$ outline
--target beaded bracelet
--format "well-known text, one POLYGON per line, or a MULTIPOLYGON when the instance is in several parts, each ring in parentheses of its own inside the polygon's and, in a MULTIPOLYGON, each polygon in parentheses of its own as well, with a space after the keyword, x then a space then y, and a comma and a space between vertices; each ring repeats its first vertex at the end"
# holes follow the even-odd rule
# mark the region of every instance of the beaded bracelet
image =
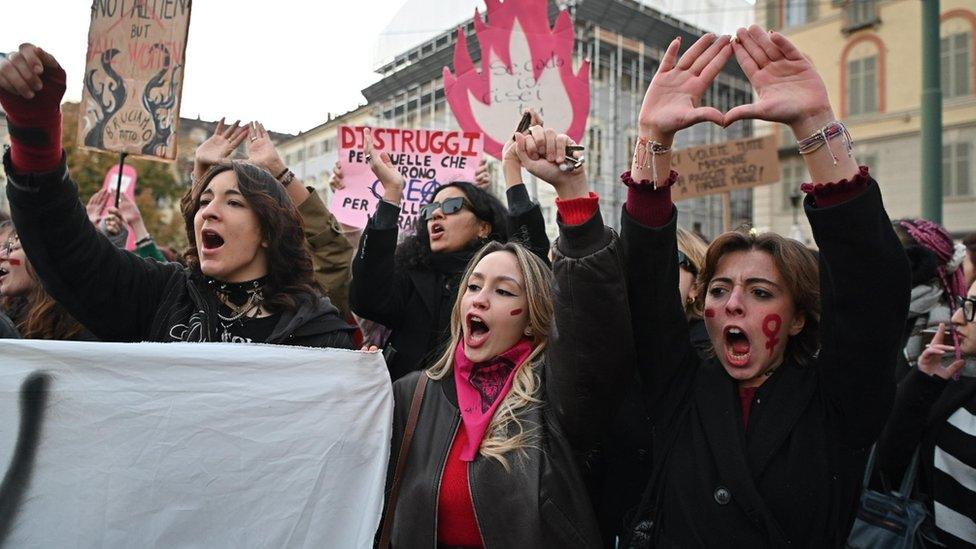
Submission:
POLYGON ((672 151, 669 147, 657 141, 651 140, 646 137, 639 136, 634 150, 633 163, 636 167, 644 169, 651 168, 653 180, 655 189, 657 185, 658 177, 656 166, 656 156, 664 154, 672 151))
POLYGON ((838 162, 838 158, 830 147, 829 141, 835 137, 840 136, 844 136, 848 157, 853 157, 853 141, 846 125, 839 121, 832 121, 806 138, 801 140, 797 141, 798 150, 799 154, 804 155, 811 154, 823 146, 826 145, 831 155, 835 167, 838 162))

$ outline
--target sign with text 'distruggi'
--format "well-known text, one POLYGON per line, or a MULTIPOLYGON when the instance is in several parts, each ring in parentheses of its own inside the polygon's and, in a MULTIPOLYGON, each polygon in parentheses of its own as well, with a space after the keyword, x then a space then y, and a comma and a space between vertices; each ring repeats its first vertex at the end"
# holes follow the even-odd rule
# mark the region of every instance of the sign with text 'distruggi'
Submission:
POLYGON ((160 160, 174 160, 177 148, 176 138, 185 61, 186 42, 190 19, 191 0, 93 0, 78 130, 78 142, 85 148, 121 153, 160 160))
MULTIPOLYGON (((439 186, 458 180, 472 181, 483 154, 483 135, 478 132, 388 128, 371 128, 375 144, 375 154, 386 151, 396 169, 405 177, 399 225, 401 231, 412 232, 421 207, 431 201, 439 186)), ((330 209, 339 221, 350 226, 365 227, 369 216, 375 212, 377 205, 384 195, 383 187, 370 168, 363 151, 365 126, 341 126, 339 130, 339 161, 345 188, 334 193, 330 209)))

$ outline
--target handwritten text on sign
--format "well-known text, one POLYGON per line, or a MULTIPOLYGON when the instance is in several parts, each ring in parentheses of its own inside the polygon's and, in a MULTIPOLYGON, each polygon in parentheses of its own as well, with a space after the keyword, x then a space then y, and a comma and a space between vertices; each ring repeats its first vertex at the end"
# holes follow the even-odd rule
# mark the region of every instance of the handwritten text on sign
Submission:
POLYGON ((88 148, 170 160, 176 156, 176 134, 185 61, 184 57, 190 16, 190 0, 93 0, 78 133, 79 142, 88 148))
MULTIPOLYGON (((412 231, 422 205, 431 201, 438 188, 445 183, 460 180, 472 181, 483 153, 483 134, 476 132, 386 128, 371 128, 378 152, 388 153, 393 164, 406 180, 399 222, 400 230, 412 231)), ((345 188, 334 193, 331 210, 341 223, 364 228, 369 215, 373 214, 384 193, 383 187, 370 170, 363 151, 363 126, 341 126, 339 130, 340 147, 339 160, 345 188)))
POLYGON ((675 200, 680 200, 750 188, 780 181, 780 169, 775 135, 731 141, 675 151, 672 157, 672 168, 679 173, 679 177, 672 190, 672 195, 675 200))

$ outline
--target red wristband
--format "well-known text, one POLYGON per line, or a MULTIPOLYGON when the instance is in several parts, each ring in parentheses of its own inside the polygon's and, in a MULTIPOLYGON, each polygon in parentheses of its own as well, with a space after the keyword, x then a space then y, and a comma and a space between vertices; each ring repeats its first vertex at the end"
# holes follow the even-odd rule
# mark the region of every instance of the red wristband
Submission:
POLYGON ((814 203, 818 207, 830 207, 853 199, 864 193, 871 183, 868 166, 860 166, 858 173, 849 179, 843 179, 837 182, 823 183, 819 184, 805 183, 801 185, 801 191, 808 194, 812 194, 814 203))
POLYGON ((62 67, 47 67, 41 77, 43 86, 31 100, 0 90, 0 103, 7 115, 11 144, 11 164, 17 173, 36 173, 54 171, 60 164, 62 157, 60 101, 64 94, 66 77, 62 67))
POLYGON ((557 198, 556 201, 557 210, 563 223, 567 225, 581 225, 593 217, 599 208, 598 194, 590 192, 588 197, 582 197, 564 200, 557 198))
POLYGON ((628 187, 627 200, 625 206, 627 213, 640 224, 649 227, 661 227, 667 224, 671 219, 673 210, 673 203, 671 197, 671 187, 675 182, 678 176, 677 171, 671 170, 669 176, 662 184, 655 187, 651 181, 647 180, 636 182, 632 177, 630 171, 623 172, 620 177, 622 182, 628 187))

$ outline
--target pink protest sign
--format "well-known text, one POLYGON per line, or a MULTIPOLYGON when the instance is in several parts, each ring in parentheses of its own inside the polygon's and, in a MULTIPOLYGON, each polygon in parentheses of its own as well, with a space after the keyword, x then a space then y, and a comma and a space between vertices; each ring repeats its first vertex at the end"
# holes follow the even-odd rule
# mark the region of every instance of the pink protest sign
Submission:
MULTIPOLYGON (((102 189, 106 191, 106 202, 99 213, 99 217, 103 216, 109 206, 114 206, 116 188, 119 183, 119 165, 114 165, 108 171, 103 181, 103 185, 102 189)), ((137 170, 132 166, 125 164, 123 168, 121 182, 121 192, 135 202, 135 194, 137 178, 137 170)), ((134 232, 131 226, 126 225, 128 232, 128 236, 125 249, 130 251, 135 250, 135 237, 134 232)))
MULTIPOLYGON (((459 180, 473 181, 482 156, 484 141, 483 134, 476 132, 386 128, 371 128, 377 152, 386 152, 405 179, 404 195, 399 222, 401 231, 412 231, 422 205, 430 202, 439 187, 444 184, 459 180)), ((373 214, 384 193, 383 188, 370 169, 363 152, 363 126, 340 126, 339 131, 340 146, 339 159, 345 188, 334 193, 330 209, 340 222, 355 227, 365 227, 369 216, 373 214)))
POLYGON ((443 68, 446 97, 459 124, 466 131, 482 131, 485 135, 485 151, 501 159, 503 145, 511 136, 525 108, 531 108, 538 112, 548 126, 580 142, 584 134, 590 104, 589 83, 589 61, 583 61, 575 74, 573 68, 574 24, 567 10, 561 10, 553 28, 549 27, 548 0, 486 0, 487 24, 476 9, 474 20, 476 33, 481 51, 481 71, 476 69, 469 53, 464 32, 459 29, 454 55, 454 73, 447 67, 443 68))

